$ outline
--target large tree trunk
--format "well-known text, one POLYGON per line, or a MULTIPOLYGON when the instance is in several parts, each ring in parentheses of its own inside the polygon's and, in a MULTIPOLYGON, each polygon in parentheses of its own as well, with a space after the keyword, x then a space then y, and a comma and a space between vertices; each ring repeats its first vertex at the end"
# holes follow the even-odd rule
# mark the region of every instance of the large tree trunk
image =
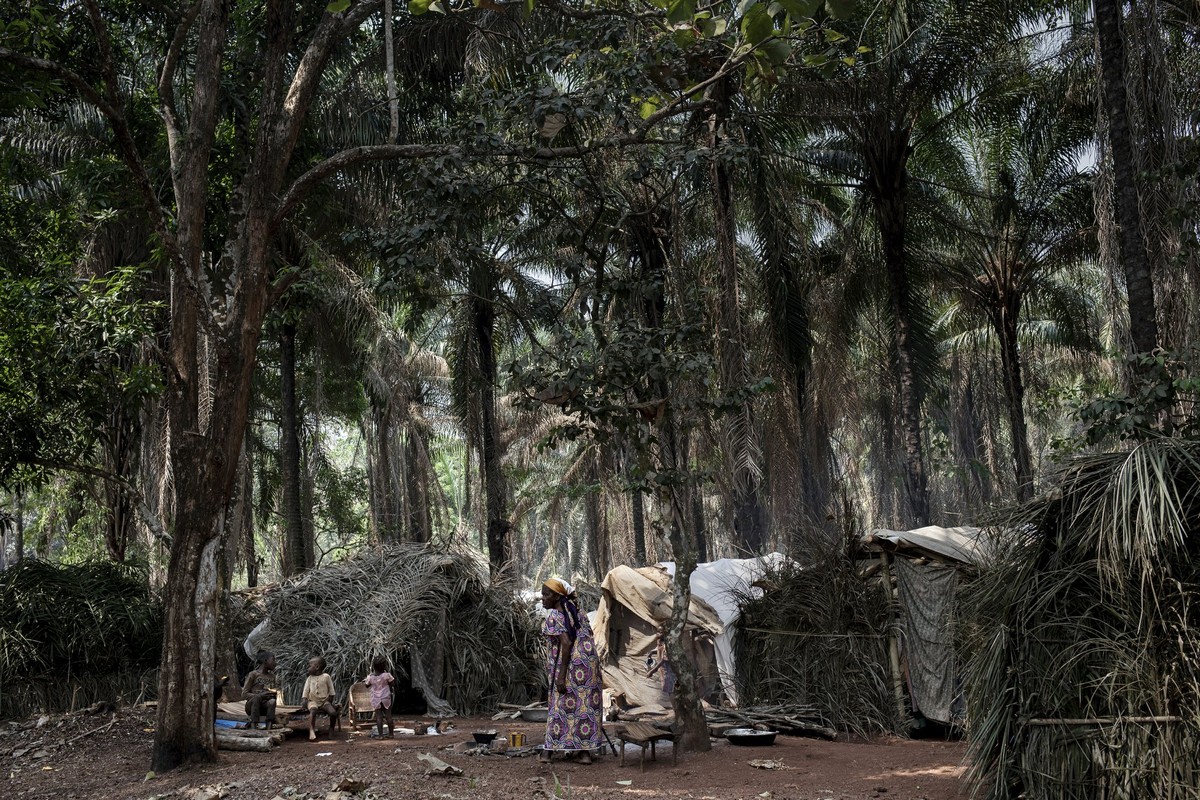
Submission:
MULTIPOLYGON (((699 689, 698 675, 685 646, 685 631, 690 603, 690 576, 697 562, 694 538, 689 530, 686 500, 688 488, 682 480, 690 472, 686 456, 681 452, 679 423, 669 403, 659 423, 658 468, 662 474, 675 476, 676 480, 658 484, 657 499, 676 566, 672 587, 672 611, 666 638, 668 655, 677 677, 672 703, 676 721, 675 731, 681 735, 680 746, 689 751, 707 752, 711 747, 699 689)), ((666 299, 663 290, 667 263, 664 245, 651 220, 645 219, 633 227, 634 249, 640 263, 643 286, 641 310, 645 324, 650 330, 661 329, 666 311, 666 299)), ((663 376, 649 382, 648 391, 654 398, 669 398, 671 388, 663 376)))
MULTIPOLYGON (((708 752, 711 748, 708 728, 699 691, 699 677, 685 642, 686 628, 691 595, 690 577, 697 563, 694 539, 687 529, 689 516, 685 509, 686 486, 677 483, 664 488, 660 504, 667 512, 664 519, 675 562, 675 572, 672 582, 672 609, 666 640, 668 656, 677 678, 672 703, 675 719, 675 731, 680 737, 680 748, 693 752, 708 752)), ((669 412, 662 426, 663 439, 660 448, 662 466, 667 474, 683 475, 688 471, 688 465, 681 457, 673 414, 669 412)))
MULTIPOLYGON (((477 275, 475 282, 475 294, 471 301, 473 326, 478 364, 477 376, 480 384, 481 428, 480 468, 486 507, 486 537, 490 570, 494 577, 504 574, 511 557, 508 536, 511 525, 507 517, 506 493, 501 466, 501 446, 496 413, 496 393, 498 374, 495 346, 495 310, 490 300, 493 294, 490 275, 477 275)), ((487 271, 485 267, 476 267, 479 272, 487 271)))
POLYGON ((1131 338, 1135 352, 1150 352, 1158 346, 1158 334, 1153 276, 1143 236, 1141 213, 1135 176, 1135 163, 1129 119, 1125 78, 1125 53, 1122 29, 1122 4, 1117 0, 1095 0, 1094 7, 1099 46, 1100 68, 1109 142, 1114 173, 1115 209, 1120 230, 1119 247, 1125 278, 1129 309, 1131 338))
POLYGON ((427 447, 423 435, 416 425, 410 424, 405 439, 404 449, 405 459, 405 493, 408 540, 415 542, 427 542, 431 540, 432 533, 429 465, 427 463, 427 447))
POLYGON ((1005 395, 1011 435, 1013 460, 1018 500, 1024 502, 1030 499, 1033 493, 1033 473, 1025 413, 1023 408, 1024 390, 1021 362, 1017 338, 1018 334, 1017 325, 1020 302, 1018 297, 1009 302, 1004 302, 993 317, 993 323, 1000 341, 1001 360, 1005 395))
POLYGON ((301 464, 299 442, 299 425, 296 392, 295 324, 289 321, 282 325, 280 343, 280 470, 282 518, 284 525, 284 543, 282 563, 282 572, 285 577, 295 575, 312 567, 307 555, 309 549, 306 544, 301 497, 301 464))
POLYGON ((883 251, 893 329, 893 340, 899 406, 905 465, 905 491, 909 507, 910 519, 905 523, 923 527, 931 523, 927 476, 923 452, 921 416, 921 390, 914 351, 912 298, 906 246, 907 220, 907 172, 906 165, 907 137, 896 137, 888 156, 878 161, 872 175, 873 183, 872 189, 883 251))
MULTIPOLYGON (((721 145, 728 88, 723 80, 714 86, 709 96, 717 103, 717 111, 709 119, 709 142, 712 152, 710 172, 714 219, 715 252, 720 283, 718 349, 720 357, 723 387, 726 392, 740 391, 749 384, 741 314, 741 300, 731 175, 727 161, 719 155, 721 145)), ((767 537, 767 514, 760 495, 762 453, 751 404, 747 402, 727 419, 725 430, 731 467, 733 526, 740 547, 750 554, 761 553, 767 537)))

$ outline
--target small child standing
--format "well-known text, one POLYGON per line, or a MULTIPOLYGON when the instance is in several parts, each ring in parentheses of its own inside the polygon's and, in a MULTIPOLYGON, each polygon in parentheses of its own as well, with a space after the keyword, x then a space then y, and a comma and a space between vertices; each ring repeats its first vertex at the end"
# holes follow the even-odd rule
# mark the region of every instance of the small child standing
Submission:
POLYGON ((332 729, 341 711, 333 702, 335 691, 331 676, 325 672, 326 663, 323 657, 317 656, 309 660, 308 675, 303 688, 301 710, 308 712, 308 729, 310 742, 316 740, 315 724, 316 716, 319 712, 324 712, 329 716, 332 729))
POLYGON ((392 701, 392 694, 391 685, 395 680, 388 670, 388 659, 383 656, 377 656, 373 661, 372 665, 373 673, 367 676, 363 681, 370 689, 372 707, 375 711, 377 727, 377 732, 372 735, 376 738, 383 738, 383 721, 386 716, 389 739, 393 734, 393 725, 391 709, 392 701))

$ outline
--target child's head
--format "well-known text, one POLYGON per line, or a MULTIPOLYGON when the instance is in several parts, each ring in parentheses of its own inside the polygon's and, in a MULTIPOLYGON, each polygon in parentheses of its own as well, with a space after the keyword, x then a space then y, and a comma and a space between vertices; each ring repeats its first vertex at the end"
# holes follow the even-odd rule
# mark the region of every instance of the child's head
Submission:
POLYGON ((373 672, 380 675, 388 670, 388 659, 383 654, 375 657, 372 663, 373 672))
POLYGON ((325 659, 319 655, 310 659, 308 663, 308 673, 313 676, 321 675, 325 671, 326 665, 325 659))
POLYGON ((257 656, 256 661, 261 669, 265 671, 275 671, 276 663, 274 654, 270 651, 260 651, 257 656))

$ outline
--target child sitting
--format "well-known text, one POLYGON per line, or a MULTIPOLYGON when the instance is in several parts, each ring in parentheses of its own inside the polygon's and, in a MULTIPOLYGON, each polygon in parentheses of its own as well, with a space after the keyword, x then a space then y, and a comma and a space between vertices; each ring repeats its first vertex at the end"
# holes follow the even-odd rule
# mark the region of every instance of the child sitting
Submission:
POLYGON ((386 716, 388 731, 388 738, 393 737, 393 725, 391 709, 392 701, 391 685, 395 680, 388 670, 388 659, 383 656, 377 656, 372 663, 373 673, 367 676, 363 681, 370 689, 372 707, 375 711, 377 731, 372 733, 372 738, 383 738, 383 721, 386 716))
POLYGON ((318 656, 309 660, 307 678, 303 688, 301 710, 308 713, 308 729, 310 741, 316 741, 315 722, 317 714, 323 712, 330 717, 331 730, 340 714, 340 708, 333 702, 335 691, 331 676, 325 672, 326 663, 323 657, 318 656))
POLYGON ((245 700, 245 710, 250 719, 251 730, 258 727, 260 715, 266 717, 265 727, 270 728, 275 722, 276 703, 275 682, 275 670, 276 664, 274 654, 268 651, 259 652, 256 660, 257 668, 248 674, 243 689, 243 696, 245 700))

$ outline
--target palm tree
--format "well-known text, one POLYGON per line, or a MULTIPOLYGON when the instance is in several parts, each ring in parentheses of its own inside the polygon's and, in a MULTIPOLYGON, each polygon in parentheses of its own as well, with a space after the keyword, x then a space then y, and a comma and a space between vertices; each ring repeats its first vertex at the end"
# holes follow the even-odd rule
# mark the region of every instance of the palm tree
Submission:
POLYGON ((1144 240, 1141 210, 1135 173, 1134 143, 1131 132, 1126 84, 1126 60, 1123 24, 1122 4, 1116 0, 1094 0, 1093 4, 1099 46, 1100 76, 1103 92, 1107 131, 1114 175, 1114 195, 1117 219, 1120 230, 1118 242, 1127 292, 1132 343, 1136 352, 1148 353, 1158 347, 1158 328, 1153 275, 1144 240))
POLYGON ((947 238, 940 253, 931 255, 963 309, 987 319, 1000 355, 1002 385, 1007 411, 1018 500, 1027 500, 1032 495, 1034 475, 1025 410, 1025 383, 1020 340, 1033 326, 1024 321, 1034 310, 1047 314, 1054 324, 1042 327, 1059 343, 1083 348, 1092 345, 1084 331, 1088 315, 1069 277, 1071 268, 1089 259, 1094 251, 1092 172, 1080 166, 1093 132, 1086 108, 1071 104, 1057 86, 1050 68, 1029 68, 1030 87, 1003 99, 984 124, 963 131, 961 171, 951 190, 949 218, 942 220, 947 238))
POLYGON ((915 153, 946 144, 946 119, 963 106, 952 101, 972 88, 972 82, 984 64, 997 57, 1020 23, 1022 6, 1001 0, 979 0, 964 4, 893 2, 872 10, 862 30, 863 42, 874 50, 849 77, 799 86, 794 91, 795 101, 822 139, 816 151, 806 157, 840 182, 848 179, 866 200, 879 241, 890 332, 909 521, 918 525, 930 524, 931 516, 921 413, 926 378, 922 369, 922 349, 928 351, 928 333, 921 321, 927 314, 917 299, 922 273, 911 251, 910 232, 913 197, 910 163, 915 153))

